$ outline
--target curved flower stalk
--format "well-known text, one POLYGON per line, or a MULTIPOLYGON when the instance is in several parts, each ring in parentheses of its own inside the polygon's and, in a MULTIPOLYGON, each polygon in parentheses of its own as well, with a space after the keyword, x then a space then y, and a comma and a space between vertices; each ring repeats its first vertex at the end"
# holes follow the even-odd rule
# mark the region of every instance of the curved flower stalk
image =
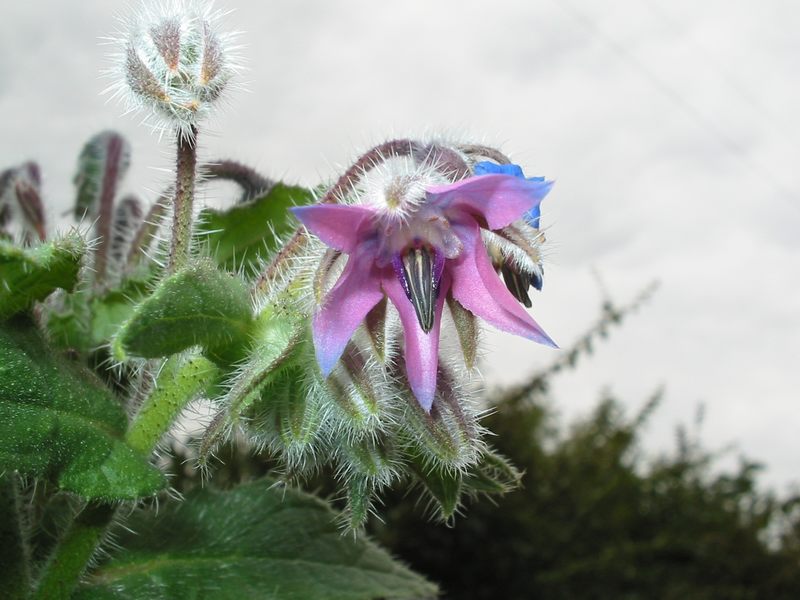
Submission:
POLYGON ((538 205, 552 187, 552 182, 501 172, 474 175, 451 182, 453 170, 442 168, 439 157, 429 150, 421 164, 406 160, 379 170, 376 176, 368 179, 349 204, 322 204, 292 209, 304 226, 333 251, 347 255, 347 263, 335 284, 325 295, 313 319, 313 337, 320 369, 326 377, 333 370, 358 326, 368 320, 373 309, 387 297, 399 314, 403 330, 406 373, 412 392, 423 409, 429 413, 437 390, 439 338, 444 301, 450 299, 497 328, 551 346, 556 346, 525 310, 499 278, 482 235, 485 231, 504 240, 499 246, 507 251, 512 245, 519 256, 527 253, 503 231, 526 217, 538 219, 538 205))

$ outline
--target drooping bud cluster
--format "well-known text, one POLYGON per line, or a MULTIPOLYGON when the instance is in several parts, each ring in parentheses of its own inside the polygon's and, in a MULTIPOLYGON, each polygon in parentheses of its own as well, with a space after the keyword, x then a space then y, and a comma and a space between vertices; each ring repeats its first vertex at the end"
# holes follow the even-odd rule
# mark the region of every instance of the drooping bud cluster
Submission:
POLYGON ((523 307, 535 275, 541 276, 537 207, 552 183, 502 172, 479 173, 489 163, 502 168, 497 151, 475 147, 398 140, 377 147, 359 159, 316 205, 292 209, 307 229, 289 240, 266 268, 254 291, 264 328, 257 337, 251 358, 243 362, 220 403, 220 412, 208 432, 201 455, 207 455, 229 427, 238 426, 285 461, 287 475, 301 475, 320 467, 320 457, 329 457, 347 494, 349 526, 356 527, 367 518, 374 496, 390 484, 409 477, 421 483, 441 507, 441 517, 451 518, 471 477, 492 454, 485 444, 468 374, 476 362, 480 318, 501 329, 550 345, 554 345, 523 307), (462 352, 440 352, 440 336, 454 336, 462 352), (527 221, 535 212, 536 226, 527 221))
POLYGON ((41 197, 41 173, 38 165, 33 162, 28 162, 16 167, 7 169, 0 174, 0 233, 10 234, 6 229, 14 223, 19 229, 24 243, 29 244, 35 240, 44 241, 46 237, 46 223, 44 209, 41 197))
POLYGON ((191 138, 196 125, 209 114, 237 69, 235 52, 231 45, 232 34, 220 32, 217 24, 222 15, 211 3, 200 0, 165 0, 147 4, 125 24, 118 40, 113 40, 120 48, 115 60, 117 64, 110 74, 117 80, 109 89, 116 96, 125 97, 130 110, 143 108, 149 112, 150 122, 156 129, 177 129, 182 137, 191 138))
POLYGON ((96 282, 103 282, 111 269, 118 275, 121 261, 114 262, 111 256, 112 239, 115 235, 115 203, 120 185, 129 170, 131 161, 131 145, 121 134, 108 130, 94 135, 84 146, 80 155, 74 181, 76 188, 76 197, 74 216, 77 221, 94 221, 97 244, 95 249, 94 274, 96 282))

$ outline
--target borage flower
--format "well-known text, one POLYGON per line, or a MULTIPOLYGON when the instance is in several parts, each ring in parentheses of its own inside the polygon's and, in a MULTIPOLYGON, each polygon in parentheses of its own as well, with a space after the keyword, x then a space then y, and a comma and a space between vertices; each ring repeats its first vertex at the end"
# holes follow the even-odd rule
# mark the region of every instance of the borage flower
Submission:
POLYGON ((399 177, 388 187, 385 201, 378 204, 341 205, 323 204, 291 209, 301 222, 327 245, 348 255, 348 261, 336 284, 325 297, 312 325, 316 354, 322 373, 326 376, 332 371, 351 337, 373 307, 387 295, 398 311, 403 328, 406 372, 411 389, 424 410, 430 411, 436 389, 440 325, 444 301, 450 295, 465 308, 499 329, 551 346, 556 346, 508 290, 497 275, 481 236, 481 229, 497 230, 507 226, 538 206, 551 187, 553 182, 532 180, 505 174, 488 174, 468 178, 450 184, 438 185, 399 177))

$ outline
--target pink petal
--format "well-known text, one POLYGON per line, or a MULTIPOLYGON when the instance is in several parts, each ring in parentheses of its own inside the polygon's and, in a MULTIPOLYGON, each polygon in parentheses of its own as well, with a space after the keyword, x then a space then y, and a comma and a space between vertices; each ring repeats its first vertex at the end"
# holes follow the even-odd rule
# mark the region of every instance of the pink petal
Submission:
POLYGON ((458 226, 458 233, 464 243, 464 250, 459 258, 453 261, 449 269, 452 277, 452 295, 465 308, 500 329, 552 347, 557 347, 507 289, 493 268, 480 235, 478 225, 458 226))
POLYGON ((320 238, 326 245, 346 253, 352 253, 358 242, 358 235, 361 224, 373 216, 373 211, 365 207, 349 205, 325 204, 289 208, 291 212, 303 223, 308 230, 320 238))
POLYGON ((318 362, 323 375, 327 376, 336 364, 357 327, 364 319, 369 311, 383 298, 378 271, 374 266, 374 256, 366 253, 355 253, 350 256, 343 272, 338 281, 325 298, 323 307, 314 317, 312 328, 315 348, 318 362))
POLYGON ((452 207, 485 217, 489 229, 499 229, 522 217, 527 212, 538 205, 554 185, 552 181, 533 181, 509 175, 499 174, 488 174, 469 178, 450 184, 427 187, 428 194, 434 196, 432 203, 440 203, 443 208, 452 207))
POLYGON ((421 328, 412 304, 397 278, 392 274, 383 279, 383 288, 399 312, 404 332, 406 373, 413 393, 423 410, 430 412, 436 389, 438 358, 439 337, 443 304, 448 291, 449 279, 445 273, 441 283, 435 311, 433 328, 426 334, 421 328))

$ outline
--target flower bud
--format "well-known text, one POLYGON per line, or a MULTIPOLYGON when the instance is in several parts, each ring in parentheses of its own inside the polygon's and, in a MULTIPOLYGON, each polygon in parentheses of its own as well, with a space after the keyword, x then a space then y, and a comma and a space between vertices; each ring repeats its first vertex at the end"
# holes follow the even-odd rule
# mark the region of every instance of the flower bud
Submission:
POLYGON ((151 123, 156 129, 177 128, 183 137, 192 138, 195 125, 211 112, 211 107, 219 98, 238 66, 230 44, 232 34, 219 32, 217 23, 222 15, 207 2, 188 0, 174 0, 149 4, 144 7, 128 22, 118 42, 120 49, 116 57, 117 66, 112 72, 117 81, 108 89, 116 96, 125 96, 130 109, 145 108, 155 120, 151 123))
POLYGON ((28 162, 16 167, 10 168, 0 173, 0 232, 13 222, 20 228, 24 243, 31 243, 36 239, 43 242, 46 238, 46 226, 44 209, 41 197, 41 177, 40 170, 37 164, 33 162, 28 162))

